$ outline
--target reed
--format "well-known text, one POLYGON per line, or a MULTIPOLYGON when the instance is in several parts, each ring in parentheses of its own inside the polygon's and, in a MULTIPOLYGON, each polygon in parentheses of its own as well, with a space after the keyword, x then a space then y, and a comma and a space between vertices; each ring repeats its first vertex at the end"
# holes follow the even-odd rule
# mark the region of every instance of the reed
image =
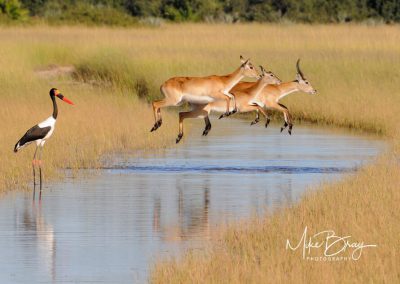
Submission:
MULTIPOLYGON (((251 25, 232 28, 224 26, 209 27, 213 32, 208 33, 207 27, 188 27, 193 34, 204 36, 207 40, 195 46, 183 35, 183 42, 195 50, 199 49, 210 40, 216 45, 215 49, 222 54, 227 50, 239 53, 250 50, 253 61, 262 63, 288 81, 294 77, 294 64, 296 57, 302 57, 304 73, 319 91, 319 95, 312 97, 305 94, 298 94, 287 97, 284 101, 299 121, 305 120, 322 125, 334 125, 378 134, 387 139, 390 148, 389 152, 372 165, 336 184, 323 186, 313 193, 308 193, 299 204, 276 214, 238 224, 221 233, 224 237, 213 241, 211 250, 206 253, 189 252, 182 258, 158 264, 154 267, 151 280, 155 283, 185 283, 189 282, 206 283, 320 282, 399 282, 400 259, 396 252, 400 246, 397 236, 400 232, 397 208, 400 197, 398 190, 400 182, 398 175, 399 129, 395 114, 400 111, 400 98, 396 89, 399 82, 399 46, 395 44, 400 35, 396 27, 334 26, 263 26, 251 25), (369 251, 358 262, 320 263, 302 261, 298 254, 291 254, 285 250, 285 240, 298 238, 306 226, 315 231, 333 229, 340 235, 352 235, 354 239, 379 245, 377 249, 369 251), (225 51, 223 42, 230 42, 225 51), (213 37, 213 33, 219 34, 219 40, 213 37)), ((229 56, 217 54, 216 58, 229 56)), ((213 50, 209 46, 203 50, 213 50)), ((207 59, 203 59, 203 64, 207 64, 207 59)), ((219 63, 223 68, 223 59, 219 63)))
POLYGON ((298 205, 271 216, 254 219, 244 224, 238 224, 224 233, 222 239, 216 240, 209 253, 199 255, 191 253, 179 260, 159 264, 153 269, 152 282, 232 282, 295 281, 299 280, 369 282, 399 282, 400 264, 398 255, 400 226, 398 222, 399 184, 398 165, 400 149, 400 131, 396 116, 400 111, 400 97, 397 89, 400 84, 400 34, 398 26, 378 26, 348 25, 325 26, 240 24, 230 25, 185 24, 181 25, 166 25, 159 28, 140 27, 131 29, 39 26, 31 28, 0 28, 0 83, 4 105, 0 110, 0 128, 6 129, 0 142, 0 153, 3 161, 0 165, 0 190, 22 188, 30 179, 30 161, 33 149, 25 149, 18 155, 12 154, 12 147, 27 128, 45 118, 51 107, 47 93, 54 85, 76 103, 76 108, 61 104, 61 111, 55 135, 46 146, 45 158, 46 176, 51 177, 61 176, 59 169, 68 168, 97 167, 106 153, 120 151, 131 152, 139 149, 164 147, 173 143, 177 128, 175 115, 170 116, 156 135, 147 133, 153 122, 151 110, 146 102, 160 96, 158 88, 164 80, 177 75, 191 76, 229 73, 239 65, 239 55, 250 56, 254 65, 262 64, 285 81, 293 80, 295 75, 295 61, 300 57, 305 75, 319 91, 319 95, 293 94, 283 100, 298 121, 310 121, 320 125, 336 125, 359 131, 366 131, 379 134, 389 142, 388 152, 372 165, 336 184, 322 186, 318 191, 306 195, 298 205), (316 229, 330 229, 378 244, 378 248, 370 252, 357 263, 313 263, 301 261, 297 255, 289 255, 284 248, 285 238, 295 238, 305 225, 316 229), (39 77, 37 70, 53 64, 58 66, 69 65, 75 67, 72 74, 61 76, 39 77))
MULTIPOLYGON (((57 87, 77 105, 72 106, 58 102, 60 110, 55 132, 52 138, 46 143, 43 154, 45 179, 49 180, 58 177, 62 177, 64 173, 61 169, 97 168, 111 161, 101 158, 106 154, 119 152, 129 155, 136 155, 135 150, 146 150, 169 146, 175 135, 172 126, 172 120, 167 118, 165 129, 161 128, 157 135, 150 135, 149 130, 153 122, 151 108, 131 95, 126 93, 116 91, 112 94, 96 88, 58 84, 57 87)), ((0 189, 4 191, 26 187, 32 179, 31 172, 31 161, 35 145, 28 146, 16 154, 13 153, 13 146, 29 127, 49 116, 51 112, 51 102, 48 95, 49 87, 41 87, 32 90, 20 91, 23 95, 7 99, 7 107, 1 109, 0 114, 2 127, 7 133, 1 141, 0 153, 3 161, 0 165, 0 189)))
MULTIPOLYGON (((159 263, 153 270, 151 283, 320 283, 398 283, 399 275, 400 259, 398 255, 400 227, 398 221, 400 214, 397 208, 400 201, 398 166, 398 161, 387 158, 377 162, 375 166, 370 166, 334 185, 324 185, 317 190, 306 194, 300 203, 272 215, 257 217, 242 223, 234 225, 222 233, 222 238, 214 240, 210 250, 203 253, 188 252, 182 259, 159 263), (367 244, 376 244, 377 248, 365 248, 359 260, 333 261, 320 261, 302 260, 301 248, 294 252, 286 249, 286 239, 297 244, 307 225, 308 236, 324 230, 334 230, 338 236, 351 236, 351 241, 363 241, 367 244)), ((348 250, 343 253, 338 256, 349 256, 348 250)), ((322 256, 322 249, 317 256, 322 256)))

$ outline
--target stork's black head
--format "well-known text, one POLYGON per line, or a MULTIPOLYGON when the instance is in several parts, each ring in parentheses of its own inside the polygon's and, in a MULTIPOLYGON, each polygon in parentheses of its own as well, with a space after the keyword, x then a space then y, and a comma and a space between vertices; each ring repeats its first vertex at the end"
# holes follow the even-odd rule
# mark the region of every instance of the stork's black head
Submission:
POLYGON ((58 90, 56 88, 52 88, 49 93, 51 97, 54 97, 57 93, 58 90))
POLYGON ((54 98, 55 96, 67 103, 73 105, 73 102, 69 100, 61 94, 57 88, 52 88, 49 93, 51 98, 54 98))

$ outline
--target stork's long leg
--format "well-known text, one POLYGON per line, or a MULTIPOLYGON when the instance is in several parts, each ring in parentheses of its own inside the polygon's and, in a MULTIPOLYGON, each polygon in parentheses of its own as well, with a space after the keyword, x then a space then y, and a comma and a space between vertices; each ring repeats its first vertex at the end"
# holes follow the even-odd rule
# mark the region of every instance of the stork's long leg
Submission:
POLYGON ((35 150, 32 162, 33 174, 34 187, 33 192, 33 200, 35 199, 35 195, 36 181, 35 168, 36 160, 36 156, 38 148, 38 145, 35 150))
POLYGON ((42 170, 41 166, 42 160, 41 162, 42 154, 43 147, 41 144, 39 151, 39 166, 40 182, 40 187, 39 200, 41 200, 42 190, 42 170))

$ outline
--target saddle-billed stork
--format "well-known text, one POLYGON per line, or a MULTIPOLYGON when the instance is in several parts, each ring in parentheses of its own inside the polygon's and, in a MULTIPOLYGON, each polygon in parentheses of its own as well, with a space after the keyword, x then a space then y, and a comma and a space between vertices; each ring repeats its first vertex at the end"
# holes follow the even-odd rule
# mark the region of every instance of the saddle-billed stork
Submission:
POLYGON ((33 158, 32 164, 33 168, 34 187, 33 196, 33 200, 35 197, 36 179, 35 170, 35 166, 39 166, 40 182, 40 190, 39 199, 41 199, 42 185, 42 178, 41 161, 42 149, 45 143, 51 136, 55 128, 55 125, 58 114, 58 109, 55 97, 57 97, 67 103, 73 105, 73 102, 69 100, 60 93, 58 89, 52 88, 49 93, 53 104, 53 112, 51 116, 42 122, 34 126, 27 131, 24 135, 16 144, 14 148, 14 152, 17 153, 21 149, 35 141, 36 147, 33 158), (36 155, 39 148, 39 158, 40 159, 36 160, 36 155))

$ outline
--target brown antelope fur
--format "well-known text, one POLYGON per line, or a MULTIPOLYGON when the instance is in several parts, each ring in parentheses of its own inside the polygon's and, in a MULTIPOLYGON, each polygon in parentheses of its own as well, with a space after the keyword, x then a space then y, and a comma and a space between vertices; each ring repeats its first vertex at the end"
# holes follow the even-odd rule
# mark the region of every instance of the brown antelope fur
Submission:
MULTIPOLYGON (((258 122, 259 118, 258 111, 260 111, 265 116, 266 120, 266 128, 271 120, 264 110, 269 109, 281 111, 284 115, 285 122, 281 129, 281 133, 289 125, 288 133, 291 134, 293 125, 293 120, 288 108, 279 102, 282 98, 294 92, 299 91, 311 94, 316 94, 317 90, 313 88, 300 69, 299 63, 301 62, 299 58, 296 64, 297 73, 295 81, 287 82, 277 85, 268 85, 253 99, 253 103, 258 106, 256 118, 251 124, 252 125, 258 122)), ((245 90, 254 85, 254 82, 241 82, 234 87, 231 92, 236 96, 236 92, 245 90)))
MULTIPOLYGON (((264 111, 261 107, 256 104, 252 104, 252 100, 269 84, 280 84, 281 80, 276 77, 272 72, 267 72, 261 65, 262 75, 260 76, 258 81, 253 84, 248 88, 244 90, 235 92, 234 95, 236 99, 237 109, 240 112, 246 112, 250 111, 257 110, 261 111, 265 116, 264 111)), ((217 100, 207 104, 191 104, 193 110, 186 112, 179 112, 179 133, 175 143, 179 143, 183 136, 183 120, 187 118, 204 118, 206 125, 203 135, 206 136, 211 128, 211 124, 208 116, 211 110, 219 112, 223 112, 225 108, 224 107, 224 101, 220 100, 217 100)))
POLYGON ((243 64, 232 73, 224 76, 219 76, 215 75, 206 77, 175 77, 168 80, 162 84, 160 88, 161 92, 164 96, 164 99, 155 101, 152 103, 154 113, 155 123, 151 131, 155 131, 162 125, 162 119, 160 109, 161 108, 169 106, 178 106, 186 102, 194 104, 207 104, 216 100, 224 100, 226 105, 225 113, 220 118, 224 117, 236 112, 236 101, 233 95, 228 92, 244 77, 256 78, 260 77, 258 73, 251 63, 249 59, 245 61, 241 55, 240 58, 242 63, 243 64), (232 99, 235 106, 232 112, 229 112, 230 102, 232 99))

